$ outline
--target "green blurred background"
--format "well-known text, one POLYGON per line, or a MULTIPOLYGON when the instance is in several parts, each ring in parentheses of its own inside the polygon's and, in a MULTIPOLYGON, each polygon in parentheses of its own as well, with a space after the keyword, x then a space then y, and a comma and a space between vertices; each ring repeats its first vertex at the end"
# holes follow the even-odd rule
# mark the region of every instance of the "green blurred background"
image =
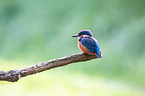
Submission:
POLYGON ((77 46, 77 38, 70 37, 82 30, 87 29, 91 30, 94 36, 99 42, 102 50, 103 58, 81 63, 73 64, 63 67, 54 69, 20 79, 17 83, 0 82, 0 96, 145 96, 145 0, 69 0, 71 1, 65 0, 0 0, 0 66, 0 71, 4 71, 14 69, 18 69, 33 65, 44 61, 57 58, 76 53, 81 53, 77 46))

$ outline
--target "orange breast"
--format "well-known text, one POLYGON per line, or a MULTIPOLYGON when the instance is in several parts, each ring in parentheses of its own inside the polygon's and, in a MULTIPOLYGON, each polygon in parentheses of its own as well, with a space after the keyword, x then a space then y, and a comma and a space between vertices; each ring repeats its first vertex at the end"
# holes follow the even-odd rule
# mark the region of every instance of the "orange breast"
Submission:
POLYGON ((88 48, 82 45, 82 44, 79 40, 78 42, 78 46, 83 53, 91 54, 90 53, 90 52, 88 48))

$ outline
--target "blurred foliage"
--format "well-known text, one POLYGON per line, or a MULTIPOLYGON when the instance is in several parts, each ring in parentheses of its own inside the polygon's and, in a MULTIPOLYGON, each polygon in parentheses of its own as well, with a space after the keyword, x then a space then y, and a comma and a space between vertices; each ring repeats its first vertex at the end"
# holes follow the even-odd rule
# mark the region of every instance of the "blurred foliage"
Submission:
MULTIPOLYGON (((99 42, 102 50, 103 58, 87 62, 70 65, 59 69, 64 71, 60 75, 71 71, 72 79, 74 74, 85 74, 94 78, 100 76, 107 79, 107 78, 112 80, 116 79, 122 82, 126 82, 145 89, 145 58, 145 10, 145 0, 70 0, 72 1, 64 0, 24 0, 0 0, 0 55, 0 70, 9 70, 15 67, 21 68, 37 63, 47 60, 56 58, 71 54, 80 52, 77 46, 76 38, 71 38, 71 35, 77 34, 80 31, 86 29, 90 29, 95 37, 99 42), (11 62, 15 62, 15 64, 11 64, 11 62), (4 62, 10 63, 9 65, 5 63, 4 62)), ((144 96, 142 95, 121 95, 124 96, 144 96)), ((52 75, 57 74, 52 72, 52 75)), ((32 80, 36 83, 38 81, 32 80)), ((118 96, 116 95, 110 95, 111 96, 118 96)), ((77 95, 80 96, 86 96, 84 95, 77 95)), ((53 81, 57 83, 57 80, 53 81)), ((57 71, 58 69, 53 70, 57 71)), ((89 80, 85 82, 89 82, 89 80)), ((104 92, 104 96, 106 96, 104 92)))

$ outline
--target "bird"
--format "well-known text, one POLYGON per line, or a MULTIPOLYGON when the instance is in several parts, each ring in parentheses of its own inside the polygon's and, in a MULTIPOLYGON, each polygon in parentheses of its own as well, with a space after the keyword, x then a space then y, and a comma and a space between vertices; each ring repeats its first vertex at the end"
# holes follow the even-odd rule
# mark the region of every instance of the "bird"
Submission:
POLYGON ((77 35, 72 35, 72 37, 78 37, 78 41, 77 39, 78 43, 78 46, 81 51, 86 54, 93 54, 97 56, 98 58, 102 58, 101 50, 98 42, 94 37, 93 39, 93 35, 91 31, 89 30, 84 30, 80 31, 77 35))

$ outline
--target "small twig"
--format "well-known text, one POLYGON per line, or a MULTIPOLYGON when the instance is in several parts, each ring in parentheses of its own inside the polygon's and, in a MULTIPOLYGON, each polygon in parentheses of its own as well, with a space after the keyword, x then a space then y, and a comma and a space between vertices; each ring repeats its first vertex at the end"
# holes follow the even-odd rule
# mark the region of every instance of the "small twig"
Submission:
POLYGON ((34 74, 47 70, 51 69, 52 68, 58 67, 70 64, 70 63, 74 63, 79 62, 86 61, 97 58, 96 55, 88 55, 81 53, 77 54, 74 54, 60 58, 55 59, 47 61, 31 66, 21 69, 6 71, 0 71, 0 81, 5 81, 14 82, 18 81, 21 77, 23 77, 34 74))

